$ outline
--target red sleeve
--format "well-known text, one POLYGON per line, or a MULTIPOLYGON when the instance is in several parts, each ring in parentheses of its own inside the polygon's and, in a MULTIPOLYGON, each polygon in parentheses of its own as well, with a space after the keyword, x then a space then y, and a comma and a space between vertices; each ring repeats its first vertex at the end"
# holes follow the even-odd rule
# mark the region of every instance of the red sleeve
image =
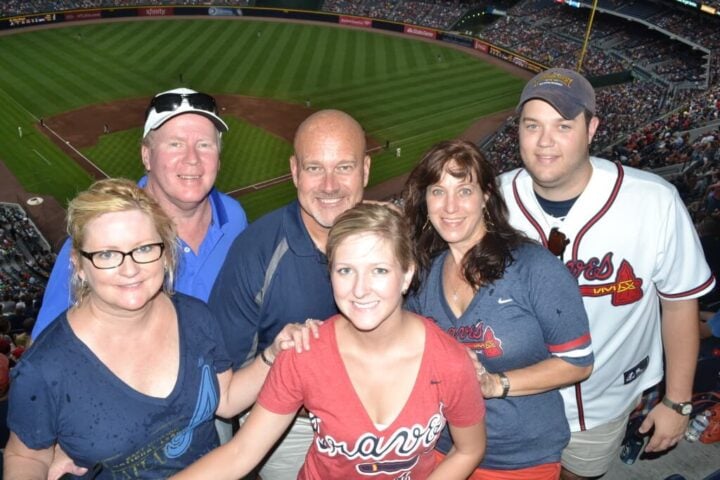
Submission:
POLYGON ((292 350, 287 350, 280 353, 277 357, 265 381, 258 398, 258 403, 268 410, 274 413, 283 415, 296 412, 302 406, 304 397, 302 382, 297 370, 297 354, 292 350))
POLYGON ((436 362, 442 373, 444 385, 443 394, 444 411, 448 424, 457 427, 467 427, 483 421, 485 414, 485 403, 480 386, 472 362, 465 351, 465 347, 444 332, 437 328, 439 348, 432 349, 437 353, 436 362))

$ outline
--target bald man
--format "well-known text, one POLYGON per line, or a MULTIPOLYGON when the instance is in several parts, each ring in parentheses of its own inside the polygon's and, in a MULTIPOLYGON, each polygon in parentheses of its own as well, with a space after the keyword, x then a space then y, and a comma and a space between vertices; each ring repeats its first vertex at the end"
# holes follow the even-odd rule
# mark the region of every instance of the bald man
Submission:
MULTIPOLYGON (((309 318, 324 319, 338 313, 333 297, 325 252, 328 232, 336 218, 362 200, 370 169, 370 159, 366 152, 365 134, 359 123, 347 114, 337 110, 322 110, 308 117, 298 128, 294 141, 294 153, 290 159, 290 167, 298 198, 286 206, 267 214, 250 225, 235 241, 229 252, 208 303, 218 319, 235 369, 250 361, 269 344, 284 325, 291 322, 301 322, 309 318)), ((295 480, 312 440, 312 430, 309 419, 301 414, 260 471, 263 480, 295 480)))

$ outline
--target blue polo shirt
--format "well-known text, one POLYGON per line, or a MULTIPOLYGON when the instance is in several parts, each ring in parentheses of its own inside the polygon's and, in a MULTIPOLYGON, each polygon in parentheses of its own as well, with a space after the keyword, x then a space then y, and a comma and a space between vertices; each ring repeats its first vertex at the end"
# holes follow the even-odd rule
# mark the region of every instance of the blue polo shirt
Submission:
MULTIPOLYGON (((224 261, 228 250, 235 239, 248 225, 246 215, 239 202, 213 188, 209 196, 212 212, 212 221, 197 254, 182 240, 178 239, 179 264, 175 280, 175 290, 207 302, 213 286, 224 261)), ((70 279, 72 274, 72 268, 70 260, 71 239, 67 238, 57 257, 47 285, 42 304, 31 336, 34 340, 48 325, 71 305, 70 279)), ((147 182, 147 177, 143 177, 137 184, 144 188, 147 182)))
POLYGON ((218 277, 208 303, 219 325, 235 370, 255 357, 256 353, 270 345, 277 334, 287 323, 302 322, 309 318, 326 319, 338 312, 333 297, 326 256, 315 246, 301 218, 299 203, 295 201, 288 205, 265 215, 251 224, 234 242, 228 253, 226 261, 218 277))

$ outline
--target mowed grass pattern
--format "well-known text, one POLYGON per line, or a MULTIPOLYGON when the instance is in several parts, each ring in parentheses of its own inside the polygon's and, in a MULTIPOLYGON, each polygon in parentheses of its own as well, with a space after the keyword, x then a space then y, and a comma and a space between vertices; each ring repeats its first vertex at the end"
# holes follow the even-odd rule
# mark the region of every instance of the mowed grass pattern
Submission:
MULTIPOLYGON (((190 20, 178 19, 89 24, 0 36, 0 99, 4 109, 0 121, 0 156, 30 191, 52 194, 63 203, 91 181, 87 174, 33 129, 38 119, 94 103, 151 96, 156 92, 178 86, 182 74, 183 85, 214 94, 238 94, 272 98, 301 104, 310 98, 313 108, 341 108, 356 117, 375 140, 392 142, 390 150, 373 156, 371 185, 406 172, 416 163, 420 155, 435 142, 456 136, 478 118, 513 106, 524 82, 470 55, 445 46, 363 30, 316 25, 225 19, 190 20), (16 129, 20 125, 27 134, 20 140, 16 129), (394 154, 397 147, 403 149, 400 159, 394 154)), ((229 118, 231 130, 225 139, 219 188, 227 192, 287 173, 290 144, 239 119, 229 118)), ((142 173, 139 152, 140 128, 104 136, 96 146, 83 153, 111 175, 134 178, 142 173)), ((293 198, 293 185, 285 183, 240 198, 252 218, 293 198)))

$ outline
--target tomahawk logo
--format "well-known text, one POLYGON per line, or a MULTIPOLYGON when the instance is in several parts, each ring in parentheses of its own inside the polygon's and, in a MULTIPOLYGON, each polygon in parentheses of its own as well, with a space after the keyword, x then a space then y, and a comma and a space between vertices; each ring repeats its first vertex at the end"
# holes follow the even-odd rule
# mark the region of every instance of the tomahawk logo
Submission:
POLYGON ((503 355, 502 341, 496 337, 493 328, 489 326, 485 326, 482 321, 474 325, 447 328, 447 333, 452 336, 460 342, 465 344, 465 346, 487 358, 495 358, 503 355))
POLYGON ((616 306, 627 305, 638 301, 642 298, 643 294, 642 288, 643 280, 635 276, 633 267, 624 259, 617 270, 617 274, 613 282, 594 285, 580 285, 581 294, 586 297, 598 297, 610 295, 612 305, 616 306))

